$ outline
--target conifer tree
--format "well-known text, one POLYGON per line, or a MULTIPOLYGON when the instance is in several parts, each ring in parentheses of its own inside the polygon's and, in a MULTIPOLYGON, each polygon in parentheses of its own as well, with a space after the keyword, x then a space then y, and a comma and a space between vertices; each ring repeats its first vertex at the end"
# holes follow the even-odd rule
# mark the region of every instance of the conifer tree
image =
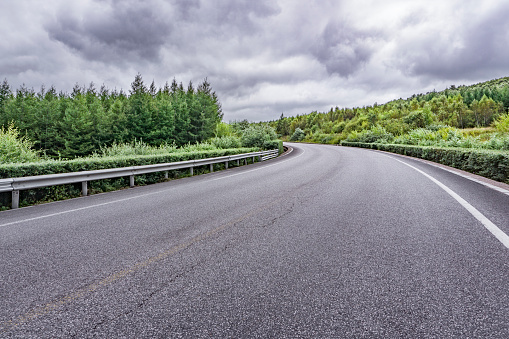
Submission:
POLYGON ((148 136, 153 127, 153 123, 149 103, 149 99, 150 95, 147 90, 140 73, 138 73, 131 85, 130 94, 128 102, 129 104, 127 112, 127 126, 129 133, 129 139, 133 140, 135 139, 144 141, 150 143, 148 136))

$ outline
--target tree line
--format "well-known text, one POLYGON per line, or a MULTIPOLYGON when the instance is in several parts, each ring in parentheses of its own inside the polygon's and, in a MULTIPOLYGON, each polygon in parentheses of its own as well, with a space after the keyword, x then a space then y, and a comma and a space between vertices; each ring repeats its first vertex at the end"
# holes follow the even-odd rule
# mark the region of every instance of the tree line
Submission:
POLYGON ((332 108, 327 112, 313 112, 293 117, 286 117, 282 113, 279 120, 269 122, 276 130, 279 135, 286 136, 292 136, 297 129, 299 134, 303 132, 307 139, 319 142, 328 142, 327 138, 338 140, 346 139, 349 133, 369 129, 375 126, 379 126, 396 136, 401 135, 417 128, 422 128, 432 125, 445 125, 458 128, 488 127, 500 116, 509 111, 509 77, 469 86, 453 86, 441 92, 432 91, 425 94, 414 95, 407 99, 400 99, 391 101, 385 104, 351 108, 332 108))
POLYGON ((186 89, 174 79, 170 85, 167 81, 162 88, 157 88, 153 82, 147 87, 142 78, 141 74, 137 74, 128 93, 108 89, 103 85, 98 90, 92 82, 87 88, 76 84, 71 93, 59 92, 52 86, 48 89, 43 86, 39 92, 23 86, 13 92, 6 78, 0 86, 0 126, 11 126, 12 124, 31 140, 37 150, 44 151, 49 157, 70 158, 89 155, 102 147, 107 147, 113 144, 141 140, 150 145, 158 146, 165 143, 179 146, 189 143, 201 142, 213 136, 217 124, 221 122, 223 115, 221 105, 207 78, 195 88, 191 81, 186 89))

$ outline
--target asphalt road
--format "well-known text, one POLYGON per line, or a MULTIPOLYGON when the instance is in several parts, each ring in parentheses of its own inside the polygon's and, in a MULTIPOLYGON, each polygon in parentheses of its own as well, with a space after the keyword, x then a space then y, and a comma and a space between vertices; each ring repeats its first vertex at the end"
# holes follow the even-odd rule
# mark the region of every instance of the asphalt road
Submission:
POLYGON ((193 338, 200 337, 223 338, 373 338, 509 338, 509 244, 505 244, 504 235, 509 234, 509 195, 419 161, 368 150, 331 146, 298 144, 290 154, 270 161, 165 183, 4 212, 0 212, 0 338, 193 338))

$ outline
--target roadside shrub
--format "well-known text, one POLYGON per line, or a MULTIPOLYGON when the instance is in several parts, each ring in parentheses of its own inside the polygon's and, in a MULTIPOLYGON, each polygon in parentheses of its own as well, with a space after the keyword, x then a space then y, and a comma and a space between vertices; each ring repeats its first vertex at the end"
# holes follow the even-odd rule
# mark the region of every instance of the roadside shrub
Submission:
POLYGON ((436 136, 434 132, 430 130, 423 128, 419 128, 411 130, 407 134, 399 136, 394 139, 394 143, 397 144, 420 145, 429 145, 433 144, 436 140, 436 136))
POLYGON ((332 132, 337 133, 342 133, 346 125, 346 122, 342 120, 342 121, 339 122, 332 127, 332 132))
POLYGON ((412 112, 403 118, 403 122, 415 128, 423 128, 426 126, 433 124, 436 118, 427 105, 426 107, 418 109, 412 112))
POLYGON ((20 135, 18 130, 12 123, 6 128, 0 128, 0 163, 22 163, 40 161, 38 153, 32 149, 33 143, 25 137, 20 135))
POLYGON ((264 142, 264 149, 269 150, 278 149, 279 153, 279 154, 283 153, 283 142, 280 140, 272 140, 264 142))
POLYGON ((493 124, 498 131, 501 132, 509 132, 509 113, 501 116, 497 119, 495 120, 493 124))
POLYGON ((229 136, 216 137, 211 139, 210 138, 210 143, 219 149, 238 148, 242 147, 241 146, 241 139, 235 136, 231 135, 229 136))
POLYGON ((256 147, 264 149, 264 143, 268 141, 275 140, 277 139, 277 135, 274 129, 268 125, 264 124, 259 125, 252 125, 247 128, 242 132, 241 141, 243 147, 256 147))
POLYGON ((173 145, 164 144, 158 147, 152 146, 145 143, 141 140, 135 140, 130 143, 114 143, 108 147, 100 147, 100 155, 95 155, 98 156, 108 157, 123 156, 146 155, 152 155, 173 153, 177 150, 177 146, 173 145))
POLYGON ((410 126, 399 119, 390 119, 388 120, 380 121, 381 126, 385 128, 387 132, 392 134, 396 136, 402 135, 409 132, 410 130, 410 126))
POLYGON ((254 148, 236 148, 234 149, 222 149, 206 150, 187 152, 178 152, 159 155, 125 156, 79 158, 71 160, 60 161, 54 160, 48 160, 32 163, 22 163, 0 164, 0 179, 5 178, 21 177, 50 174, 63 173, 125 167, 165 163, 207 158, 252 152, 257 150, 254 148))
POLYGON ((480 144, 476 145, 478 148, 482 148, 496 150, 509 150, 509 135, 505 135, 499 134, 501 135, 493 135, 488 141, 479 143, 480 144))
POLYGON ((391 133, 387 132, 384 127, 379 125, 371 127, 369 130, 364 130, 360 132, 352 131, 348 136, 346 140, 349 141, 353 141, 369 143, 379 142, 380 143, 387 143, 392 141, 395 137, 391 133))
MULTIPOLYGON (((207 151, 177 152, 160 155, 152 155, 105 157, 99 157, 81 158, 64 161, 48 160, 37 162, 4 164, 0 164, 0 179, 41 175, 84 171, 165 163, 223 156, 258 151, 254 148, 235 148, 233 149, 216 149, 207 151)), ((20 206, 26 206, 39 202, 53 201, 80 196, 80 184, 71 184, 20 191, 20 206)), ((96 193, 119 189, 129 185, 129 178, 115 178, 91 181, 89 187, 91 193, 96 193)), ((136 175, 136 184, 141 185, 165 181, 164 172, 136 175)), ((1 193, 0 198, 0 209, 6 208, 10 201, 9 193, 1 193)))
POLYGON ((205 151, 210 151, 217 150, 217 147, 211 143, 207 142, 201 142, 203 143, 190 144, 190 143, 181 147, 176 150, 176 153, 185 153, 205 151))
POLYGON ((297 127, 292 135, 290 139, 290 141, 302 141, 305 137, 306 136, 304 131, 298 127, 297 127))
POLYGON ((473 149, 451 148, 443 147, 391 144, 369 143, 353 142, 343 141, 340 145, 347 146, 368 148, 386 151, 424 159, 439 163, 460 169, 502 182, 509 183, 509 153, 504 151, 473 149))
POLYGON ((426 129, 433 131, 438 131, 442 129, 446 129, 451 127, 447 125, 436 124, 432 124, 427 126, 426 125, 426 129))
POLYGON ((215 137, 218 137, 231 136, 235 134, 233 128, 230 124, 222 122, 220 122, 216 125, 215 132, 215 137))
POLYGON ((368 124, 368 120, 366 116, 362 116, 348 121, 344 127, 343 131, 342 132, 346 134, 351 132, 354 131, 360 131, 364 129, 368 124))

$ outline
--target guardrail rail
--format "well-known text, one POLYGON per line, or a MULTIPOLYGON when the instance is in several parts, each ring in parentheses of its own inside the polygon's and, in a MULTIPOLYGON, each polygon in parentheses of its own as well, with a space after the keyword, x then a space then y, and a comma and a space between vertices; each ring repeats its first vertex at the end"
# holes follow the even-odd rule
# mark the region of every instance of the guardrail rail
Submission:
POLYGON ((278 150, 265 151, 255 152, 203 159, 190 160, 186 161, 167 163, 128 167, 87 171, 44 175, 36 176, 0 179, 0 193, 5 192, 12 192, 11 209, 19 208, 19 191, 65 184, 82 183, 82 196, 88 195, 88 182, 94 180, 109 179, 129 176, 130 187, 134 187, 135 177, 137 175, 158 172, 165 172, 165 178, 168 179, 168 171, 189 168, 192 176, 195 167, 209 165, 211 173, 213 170, 213 165, 219 163, 224 163, 226 169, 230 161, 237 161, 237 165, 240 165, 240 161, 245 159, 252 158, 254 164, 256 157, 261 162, 278 156, 278 150))

